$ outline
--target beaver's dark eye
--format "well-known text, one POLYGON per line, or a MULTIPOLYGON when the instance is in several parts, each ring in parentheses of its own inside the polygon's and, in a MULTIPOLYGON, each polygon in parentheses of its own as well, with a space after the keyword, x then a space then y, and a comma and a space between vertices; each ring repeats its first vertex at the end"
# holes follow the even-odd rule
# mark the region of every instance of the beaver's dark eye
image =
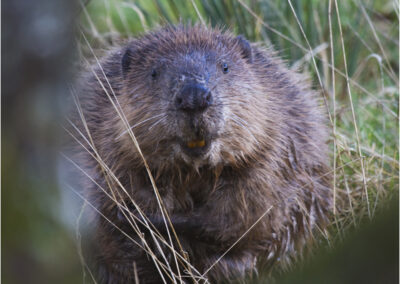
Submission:
POLYGON ((154 69, 153 69, 151 73, 152 80, 153 79, 155 79, 158 75, 157 71, 154 69))
POLYGON ((221 68, 222 66, 223 73, 225 74, 229 72, 229 69, 227 63, 222 63, 221 68))

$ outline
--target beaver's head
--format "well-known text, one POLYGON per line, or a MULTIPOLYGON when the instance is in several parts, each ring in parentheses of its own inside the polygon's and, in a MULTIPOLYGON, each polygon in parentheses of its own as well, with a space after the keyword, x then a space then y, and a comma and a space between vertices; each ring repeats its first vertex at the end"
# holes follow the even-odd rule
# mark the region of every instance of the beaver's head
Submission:
MULTIPOLYGON (((215 165, 226 159, 234 160, 257 147, 257 136, 263 123, 260 118, 267 111, 264 107, 259 80, 253 68, 253 53, 251 45, 241 36, 235 37, 230 34, 197 26, 193 27, 178 26, 166 28, 146 35, 130 43, 122 55, 121 68, 124 80, 123 85, 124 111, 146 157, 153 157, 161 161, 181 159, 190 164, 208 164, 215 165)), ((122 135, 121 139, 130 140, 129 135, 122 135)), ((125 132, 122 126, 119 131, 125 132)), ((134 144, 129 144, 134 150, 134 144)))

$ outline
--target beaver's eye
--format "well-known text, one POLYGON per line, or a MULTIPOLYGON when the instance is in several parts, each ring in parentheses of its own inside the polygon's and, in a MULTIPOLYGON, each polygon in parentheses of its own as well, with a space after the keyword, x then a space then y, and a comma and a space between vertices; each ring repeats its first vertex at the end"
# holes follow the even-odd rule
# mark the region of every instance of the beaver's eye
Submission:
POLYGON ((151 73, 152 80, 153 79, 155 79, 158 75, 157 71, 154 69, 153 69, 151 73))
POLYGON ((227 63, 222 63, 221 68, 222 66, 223 73, 225 74, 229 72, 229 69, 227 63))

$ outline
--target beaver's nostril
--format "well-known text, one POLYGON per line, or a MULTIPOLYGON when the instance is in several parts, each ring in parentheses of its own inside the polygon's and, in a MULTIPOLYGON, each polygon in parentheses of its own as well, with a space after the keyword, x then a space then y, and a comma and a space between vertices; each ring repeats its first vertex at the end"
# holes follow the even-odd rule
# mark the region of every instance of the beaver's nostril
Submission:
POLYGON ((176 98, 175 102, 178 109, 183 111, 190 112, 200 112, 204 110, 211 105, 212 101, 212 94, 205 86, 191 83, 190 83, 183 87, 183 88, 176 98))
POLYGON ((205 100, 206 98, 206 102, 208 105, 212 104, 212 97, 211 92, 207 92, 209 93, 207 94, 205 100))

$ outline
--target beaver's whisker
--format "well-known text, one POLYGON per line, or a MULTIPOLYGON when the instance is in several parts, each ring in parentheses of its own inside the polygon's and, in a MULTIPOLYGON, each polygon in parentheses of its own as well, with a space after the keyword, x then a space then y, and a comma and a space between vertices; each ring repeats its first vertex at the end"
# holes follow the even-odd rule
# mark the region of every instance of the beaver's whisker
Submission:
MULTIPOLYGON (((260 144, 257 139, 249 129, 248 129, 249 127, 244 126, 241 121, 237 119, 240 117, 234 118, 236 117, 227 117, 230 119, 234 122, 239 126, 243 128, 243 129, 247 131, 254 140, 259 147, 260 144)), ((244 120, 243 122, 247 124, 244 120)))
POLYGON ((155 126, 161 122, 165 120, 166 116, 165 116, 161 118, 150 126, 148 129, 149 130, 150 130, 155 126))
POLYGON ((118 137, 115 138, 115 140, 117 140, 121 137, 127 133, 128 133, 128 131, 152 119, 157 118, 165 114, 159 114, 157 115, 156 115, 141 121, 140 122, 133 125, 128 128, 130 129, 127 129, 121 133, 118 137))
POLYGON ((248 122, 237 115, 233 113, 230 114, 232 115, 247 126, 249 126, 248 122))

